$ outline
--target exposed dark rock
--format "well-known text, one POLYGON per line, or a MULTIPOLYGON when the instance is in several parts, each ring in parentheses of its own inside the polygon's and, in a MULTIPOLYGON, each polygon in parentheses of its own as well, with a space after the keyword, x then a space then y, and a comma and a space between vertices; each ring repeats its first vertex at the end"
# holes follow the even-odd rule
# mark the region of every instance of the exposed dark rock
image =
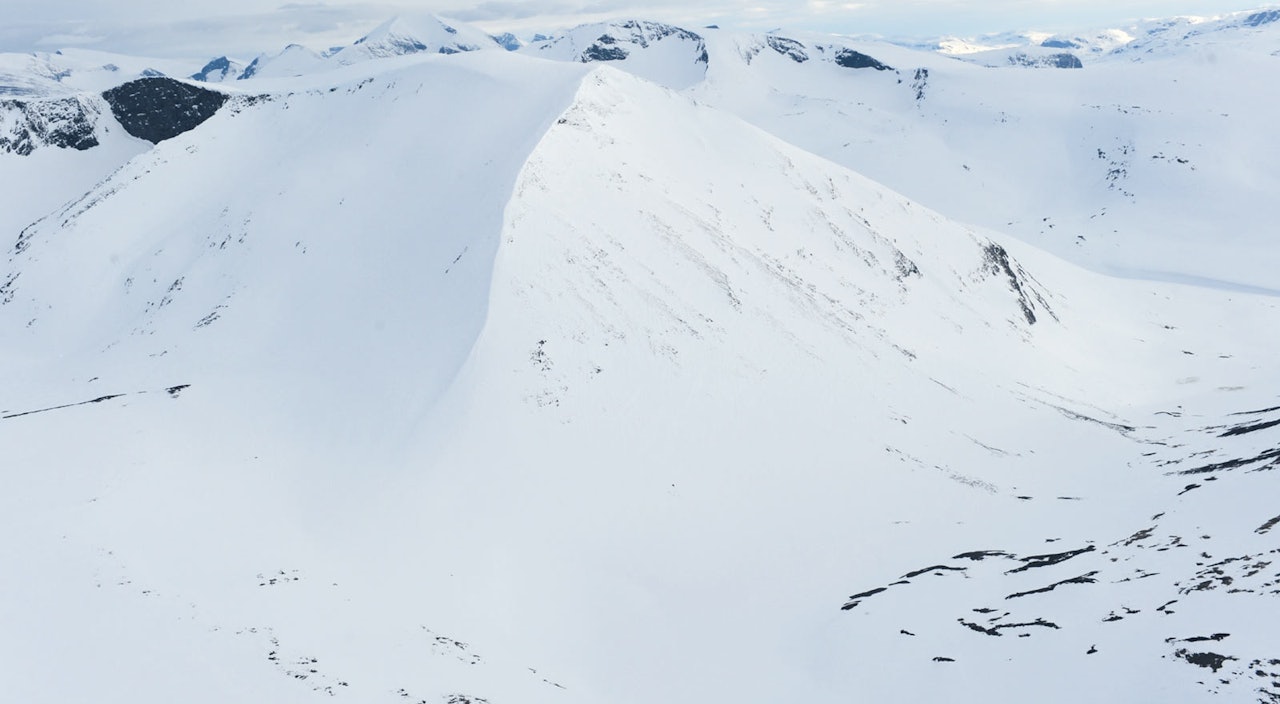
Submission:
POLYGON ((1280 425, 1280 419, 1249 425, 1236 426, 1221 434, 1219 437, 1226 437, 1242 435, 1266 429, 1280 425))
POLYGON ((0 100, 0 113, 12 113, 16 119, 10 119, 8 132, 0 132, 0 152, 10 152, 25 156, 41 146, 48 146, 85 150, 99 145, 96 132, 97 112, 85 98, 76 97, 27 101, 21 100, 0 100))
POLYGON ((911 86, 915 93, 915 99, 920 102, 925 98, 926 90, 928 86, 929 72, 928 68, 919 68, 915 71, 911 86))
POLYGON ((257 57, 251 61, 241 74, 237 78, 237 80, 245 80, 254 76, 261 69, 263 57, 257 57))
POLYGON ((1015 559, 1015 556, 1007 552, 995 550, 985 550, 981 551, 974 551, 962 553, 954 556, 952 559, 966 559, 976 561, 980 561, 992 557, 1001 557, 1015 559))
POLYGON ((646 49, 654 42, 673 37, 694 43, 697 54, 695 62, 707 64, 709 59, 703 38, 699 35, 684 29, 670 25, 660 23, 631 20, 612 25, 616 32, 603 34, 580 54, 581 62, 625 60, 630 53, 619 44, 631 44, 646 49))
POLYGON ((1217 633, 1210 636, 1199 636, 1182 639, 1182 642, 1192 643, 1193 642, 1206 642, 1210 641, 1217 642, 1221 641, 1230 636, 1230 634, 1224 633, 1217 633))
POLYGON ((122 84, 103 93, 115 117, 130 135, 155 143, 177 136, 197 127, 216 113, 228 99, 227 95, 167 78, 145 78, 122 84))
POLYGON ((1233 413, 1229 415, 1235 416, 1246 415, 1259 415, 1280 410, 1280 406, 1250 411, 1233 413))
POLYGON ((992 628, 988 628, 976 623, 967 621, 963 619, 957 619, 960 624, 976 632, 982 633, 989 636, 999 637, 1002 634, 997 630, 992 628))
POLYGON ((1280 524, 1280 516, 1271 519, 1254 531, 1259 534, 1265 534, 1278 524, 1280 524))
POLYGON ((1031 556, 1019 559, 1025 564, 1017 568, 1007 571, 1006 574, 1018 573, 1029 569, 1045 567, 1061 563, 1078 556, 1096 550, 1094 546, 1090 545, 1084 548, 1058 553, 1031 556))
POLYGON ((891 67, 865 54, 849 49, 842 49, 835 53, 834 59, 836 64, 842 67, 856 69, 872 68, 878 71, 893 70, 891 67))
POLYGON ((1214 673, 1222 668, 1226 661, 1231 660, 1236 660, 1237 658, 1210 652, 1198 653, 1192 653, 1185 649, 1179 649, 1174 655, 1194 665, 1201 667, 1211 669, 1214 673))
POLYGON ((961 567, 954 567, 943 565, 934 565, 928 567, 922 568, 911 572, 902 576, 901 579, 908 579, 931 572, 940 571, 963 571, 967 568, 961 567))
POLYGON ((230 60, 226 56, 222 56, 213 59, 204 65, 200 71, 190 76, 191 79, 201 81, 220 80, 225 79, 232 69, 230 60))
POLYGON ((1035 324, 1037 320, 1031 295, 1035 295, 1038 302, 1047 309, 1047 303, 1033 291, 1029 294, 1015 269, 1015 265, 1004 248, 996 243, 988 243, 984 248, 985 259, 988 270, 994 274, 1004 274, 1008 279, 1010 287, 1018 297, 1019 304, 1025 317, 1029 324, 1035 324))
POLYGON ((98 397, 90 400, 74 403, 64 404, 51 407, 8 414, 0 417, 0 419, 11 419, 41 413, 86 405, 97 404, 124 396, 126 394, 111 394, 98 397))
POLYGON ((495 42, 508 51, 513 51, 517 50, 523 46, 523 42, 512 33, 509 32, 491 36, 495 42))
POLYGON ((1080 44, 1071 40, 1059 38, 1050 38, 1042 42, 1040 46, 1047 48, 1070 49, 1076 49, 1080 48, 1080 44))
MULTIPOLYGON (((627 51, 621 47, 611 46, 603 46, 598 42, 590 46, 582 53, 582 63, 601 61, 614 61, 625 60, 629 55, 627 51)), ((603 40, 608 37, 602 37, 603 40)))
POLYGON ((1048 57, 1049 62, 1054 68, 1069 69, 1082 69, 1083 65, 1080 59, 1074 55, 1069 53, 1060 53, 1048 57))
POLYGON ((1008 57, 1009 65, 1039 68, 1082 69, 1083 65, 1079 58, 1069 53, 1061 53, 1039 56, 1032 56, 1019 52, 1008 57))
POLYGON ((1251 471, 1258 471, 1264 469, 1269 469, 1280 465, 1280 449, 1273 449, 1250 458, 1242 458, 1204 465, 1196 468, 1175 472, 1173 474, 1185 476, 1211 473, 1224 470, 1229 470, 1254 464, 1261 464, 1251 471))
MULTIPOLYGON (((1111 544, 1111 548, 1118 545, 1128 546, 1133 544, 1150 538, 1156 526, 1140 530, 1123 540, 1111 544)), ((1159 518, 1157 516, 1152 519, 1159 518)))
POLYGON ((1070 584, 1081 584, 1096 583, 1094 576, 1098 574, 1096 570, 1084 575, 1054 583, 1042 588, 1007 595, 1005 599, 1013 599, 1041 593, 1046 593, 1054 590, 1058 587, 1070 584))
POLYGON ((1250 15, 1243 20, 1242 25, 1250 27, 1255 27, 1280 21, 1280 10, 1272 10, 1260 11, 1250 15))
POLYGON ((863 599, 874 595, 886 591, 888 587, 880 587, 850 596, 848 602, 841 609, 847 611, 852 609, 859 605, 863 599))
POLYGON ((766 41, 770 47, 776 52, 793 60, 798 63, 802 63, 806 61, 810 58, 803 45, 798 41, 787 38, 772 35, 766 36, 766 41))

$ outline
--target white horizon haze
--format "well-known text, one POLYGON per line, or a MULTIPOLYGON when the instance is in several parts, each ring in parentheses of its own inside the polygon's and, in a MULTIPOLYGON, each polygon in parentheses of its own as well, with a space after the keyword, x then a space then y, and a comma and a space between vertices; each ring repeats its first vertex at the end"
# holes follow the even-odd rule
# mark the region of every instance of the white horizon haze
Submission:
POLYGON ((227 0, 214 6, 182 6, 156 0, 11 0, 6 22, 0 26, 0 52, 52 51, 74 47, 162 58, 194 59, 224 55, 245 59, 295 42, 317 50, 347 44, 391 17, 434 14, 470 23, 492 33, 511 32, 523 38, 588 22, 624 18, 664 21, 695 29, 711 25, 754 31, 781 29, 918 39, 952 36, 970 37, 1010 31, 1074 32, 1116 27, 1141 19, 1192 15, 1209 17, 1264 7, 1237 0, 1078 0, 1067 2, 1055 0, 916 0, 841 2, 834 0, 716 0, 693 5, 657 0, 641 4, 604 0, 522 0, 399 2, 372 0, 276 3, 259 0, 227 0))

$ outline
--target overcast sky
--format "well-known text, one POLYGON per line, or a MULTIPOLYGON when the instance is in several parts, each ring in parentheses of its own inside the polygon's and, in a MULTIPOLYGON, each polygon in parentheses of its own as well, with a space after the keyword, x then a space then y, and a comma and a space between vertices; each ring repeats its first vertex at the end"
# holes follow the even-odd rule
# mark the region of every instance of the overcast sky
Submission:
POLYGON ((1213 15, 1261 6, 1244 0, 709 0, 703 2, 592 0, 489 0, 481 3, 456 0, 338 0, 282 3, 268 0, 216 0, 198 5, 172 0, 5 0, 0 25, 0 52, 48 51, 75 46, 142 55, 191 58, 227 54, 244 59, 295 42, 319 49, 348 43, 387 18, 435 13, 474 23, 492 32, 510 31, 523 36, 605 18, 632 17, 672 22, 695 28, 708 24, 756 30, 785 28, 898 37, 968 36, 1010 30, 1068 31, 1117 26, 1130 19, 1188 14, 1213 15))

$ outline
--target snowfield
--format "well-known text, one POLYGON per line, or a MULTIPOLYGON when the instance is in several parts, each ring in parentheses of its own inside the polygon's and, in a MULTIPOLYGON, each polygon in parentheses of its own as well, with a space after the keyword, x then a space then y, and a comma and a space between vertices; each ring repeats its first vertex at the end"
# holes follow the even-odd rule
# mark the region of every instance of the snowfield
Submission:
MULTIPOLYGON (((1280 419, 1275 362, 1280 326, 1269 204, 1278 168, 1271 129, 1274 28, 1243 12, 1129 62, 1140 31, 1102 33, 1076 69, 1046 68, 836 37, 689 30, 640 21, 587 26, 510 51, 439 50, 484 44, 474 28, 392 21, 336 53, 293 48, 211 82, 125 75, 116 93, 88 63, 47 85, 26 59, 3 56, 4 82, 29 91, 0 103, 0 135, 32 149, 0 149, 0 227, 9 237, 0 270, 0 556, 0 693, 13 702, 573 702, 1280 701, 1280 512, 1275 489, 1280 419), (84 111, 63 114, 98 143, 81 149, 48 139, 48 103, 72 95, 84 111), (152 145, 138 128, 181 132, 152 145)), ((988 51, 1037 54, 1012 39, 988 51)))

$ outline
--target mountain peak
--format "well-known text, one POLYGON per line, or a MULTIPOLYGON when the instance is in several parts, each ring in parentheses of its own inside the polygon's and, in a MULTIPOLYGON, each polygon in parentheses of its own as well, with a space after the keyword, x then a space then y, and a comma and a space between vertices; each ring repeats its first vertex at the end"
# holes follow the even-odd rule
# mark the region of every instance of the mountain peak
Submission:
POLYGON ((499 48, 495 39, 480 30, 433 15, 408 20, 398 15, 382 23, 348 47, 342 48, 333 54, 342 63, 349 63, 360 58, 376 58, 405 55, 424 52, 449 54, 488 49, 499 48))

